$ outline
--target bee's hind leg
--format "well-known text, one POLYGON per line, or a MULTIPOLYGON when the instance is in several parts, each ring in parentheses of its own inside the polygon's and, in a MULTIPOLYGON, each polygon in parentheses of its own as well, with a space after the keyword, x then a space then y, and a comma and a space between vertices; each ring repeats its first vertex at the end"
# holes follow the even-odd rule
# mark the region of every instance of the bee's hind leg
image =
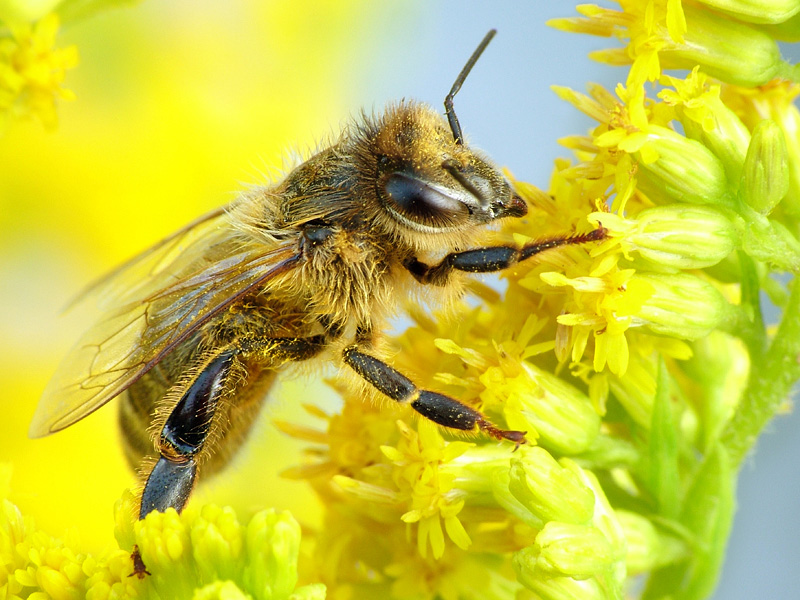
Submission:
POLYGON ((219 396, 231 367, 235 350, 231 349, 220 354, 205 366, 175 406, 163 426, 158 442, 160 457, 148 477, 142 495, 139 518, 141 519, 154 510, 162 512, 171 507, 180 512, 187 502, 195 481, 197 468, 196 455, 200 451, 208 436, 219 396))

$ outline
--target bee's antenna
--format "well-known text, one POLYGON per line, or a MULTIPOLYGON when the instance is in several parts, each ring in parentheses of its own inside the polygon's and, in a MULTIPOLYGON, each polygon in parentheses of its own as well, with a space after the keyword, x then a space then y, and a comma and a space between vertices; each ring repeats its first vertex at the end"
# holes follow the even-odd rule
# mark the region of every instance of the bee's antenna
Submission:
POLYGON ((474 65, 496 33, 496 29, 491 29, 482 40, 465 65, 459 74, 444 101, 446 115, 456 144, 460 145, 464 143, 461 128, 453 107, 453 99, 460 89, 464 81, 470 72, 474 65))

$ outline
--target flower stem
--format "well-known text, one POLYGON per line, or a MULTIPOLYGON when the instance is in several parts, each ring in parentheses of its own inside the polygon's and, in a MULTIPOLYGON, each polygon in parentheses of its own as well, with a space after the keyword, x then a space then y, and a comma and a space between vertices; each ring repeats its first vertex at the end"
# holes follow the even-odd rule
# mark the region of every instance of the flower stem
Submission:
POLYGON ((797 359, 800 355, 800 285, 795 278, 790 285, 791 289, 789 299, 783 313, 783 317, 772 344, 766 352, 751 353, 751 369, 747 388, 735 413, 724 429, 721 440, 729 453, 732 464, 738 465, 754 444, 760 432, 788 396, 792 386, 800 377, 800 363, 797 359))

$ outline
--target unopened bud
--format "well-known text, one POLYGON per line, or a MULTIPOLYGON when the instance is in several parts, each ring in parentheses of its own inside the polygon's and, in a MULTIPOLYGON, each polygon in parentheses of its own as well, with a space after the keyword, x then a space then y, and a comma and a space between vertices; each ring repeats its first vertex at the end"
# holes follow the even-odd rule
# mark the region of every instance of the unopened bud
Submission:
POLYGON ((652 199, 658 202, 684 202, 696 204, 726 204, 730 202, 725 171, 721 161, 704 145, 694 140, 689 139, 670 129, 653 125, 649 128, 648 149, 655 151, 659 157, 654 161, 649 163, 642 160, 639 163, 639 188, 652 199))
POLYGON ((711 283, 690 274, 662 274, 637 272, 634 278, 653 286, 653 293, 640 308, 635 318, 655 333, 691 340, 700 338, 717 328, 731 318, 732 308, 725 298, 711 283))
POLYGON ((584 579, 609 570, 619 557, 615 556, 614 549, 600 530, 590 525, 581 525, 556 522, 548 522, 537 536, 534 545, 521 551, 535 558, 537 567, 556 576, 565 576, 584 579))
POLYGON ((800 243, 793 233, 780 223, 770 219, 747 207, 742 207, 750 213, 743 214, 744 230, 742 237, 744 250, 752 257, 782 270, 797 271, 800 267, 800 243))
POLYGON ((597 436, 600 428, 600 419, 588 396, 556 375, 549 373, 526 362, 521 362, 524 381, 522 391, 518 394, 521 405, 521 413, 530 426, 538 435, 540 444, 561 454, 575 454, 585 451, 597 436))
POLYGON ((629 576, 651 571, 687 557, 688 549, 683 542, 672 536, 659 532, 649 519, 639 514, 623 510, 617 510, 616 515, 625 533, 626 543, 625 562, 629 576))
POLYGON ((643 210, 631 220, 604 213, 594 213, 589 217, 592 222, 601 222, 609 231, 612 237, 620 236, 620 242, 625 253, 636 252, 643 258, 660 266, 679 269, 691 269, 704 268, 718 263, 737 247, 739 239, 737 229, 734 224, 723 211, 715 207, 686 204, 672 204, 643 210))
POLYGON ((788 153, 784 135, 779 126, 771 120, 763 120, 755 127, 745 161, 740 190, 741 197, 748 205, 762 214, 769 214, 787 193, 789 189, 788 153))
POLYGON ((728 177, 729 181, 738 181, 742 170, 751 136, 750 132, 738 116, 717 97, 709 101, 710 107, 710 118, 713 122, 713 127, 706 129, 702 124, 692 120, 684 115, 680 120, 686 136, 703 144, 721 161, 728 177))
POLYGON ((518 552, 514 557, 513 565, 519 580, 523 585, 534 593, 534 597, 538 600, 573 600, 577 599, 586 600, 606 600, 611 597, 603 585, 595 578, 580 580, 568 577, 552 577, 538 570, 528 570, 528 557, 518 552))
POLYGON ((755 2, 751 0, 696 0, 701 4, 705 5, 743 21, 761 24, 775 24, 783 22, 800 12, 800 2, 796 0, 759 0, 755 2))
POLYGON ((546 451, 540 447, 522 448, 517 453, 522 455, 512 459, 508 489, 517 501, 523 505, 540 526, 549 521, 557 521, 582 524, 591 521, 594 509, 594 494, 571 469, 563 467, 546 451))
MULTIPOLYGON (((704 72, 725 82, 748 87, 760 86, 777 77, 791 76, 791 66, 783 61, 777 43, 767 34, 743 22, 722 17, 714 12, 684 4, 683 8, 687 29, 682 43, 675 44, 673 48, 666 48, 659 53, 662 69, 690 69, 699 64, 704 72)), ((759 4, 752 4, 755 10, 762 11, 759 4)))

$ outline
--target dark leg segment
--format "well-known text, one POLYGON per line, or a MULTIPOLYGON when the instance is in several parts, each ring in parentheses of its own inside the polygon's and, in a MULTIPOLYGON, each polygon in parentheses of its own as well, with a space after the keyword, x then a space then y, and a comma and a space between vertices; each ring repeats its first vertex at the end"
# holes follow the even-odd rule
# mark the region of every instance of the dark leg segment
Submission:
POLYGON ((185 462, 176 462, 161 456, 149 476, 145 486, 141 501, 139 519, 143 519, 152 511, 164 512, 171 507, 180 512, 187 502, 194 485, 197 465, 195 460, 190 457, 185 462))
POLYGON ((382 393, 395 401, 408 404, 421 415, 443 426, 464 431, 472 431, 478 429, 497 439, 507 439, 519 445, 525 443, 525 432, 500 430, 478 411, 448 396, 427 390, 421 390, 409 379, 382 361, 358 350, 357 346, 349 346, 343 353, 344 362, 354 369, 358 374, 382 393))
POLYGON ((220 394, 224 387, 235 356, 240 355, 262 354, 275 365, 285 361, 305 360, 319 353, 332 339, 340 334, 340 328, 330 325, 328 333, 304 338, 258 338, 237 340, 233 347, 220 354, 203 368, 170 413, 159 436, 158 447, 161 456, 146 480, 140 507, 140 520, 153 510, 162 512, 171 507, 180 512, 186 504, 195 482, 197 471, 197 455, 203 448, 208 437, 220 394))
POLYGON ((404 265, 421 284, 443 285, 447 283, 450 273, 454 270, 476 273, 483 273, 500 271, 543 251, 560 246, 584 243, 603 239, 607 232, 602 226, 588 233, 576 236, 556 238, 549 240, 527 244, 521 248, 502 246, 479 248, 448 254, 439 264, 431 266, 421 262, 414 257, 406 261, 404 265))
POLYGON ((143 493, 140 509, 140 520, 153 510, 162 512, 171 506, 180 512, 188 499, 194 484, 197 467, 195 456, 201 449, 208 435, 220 392, 231 367, 234 351, 229 349, 214 359, 203 369, 171 412, 160 434, 159 449, 161 456, 147 479, 143 493))

